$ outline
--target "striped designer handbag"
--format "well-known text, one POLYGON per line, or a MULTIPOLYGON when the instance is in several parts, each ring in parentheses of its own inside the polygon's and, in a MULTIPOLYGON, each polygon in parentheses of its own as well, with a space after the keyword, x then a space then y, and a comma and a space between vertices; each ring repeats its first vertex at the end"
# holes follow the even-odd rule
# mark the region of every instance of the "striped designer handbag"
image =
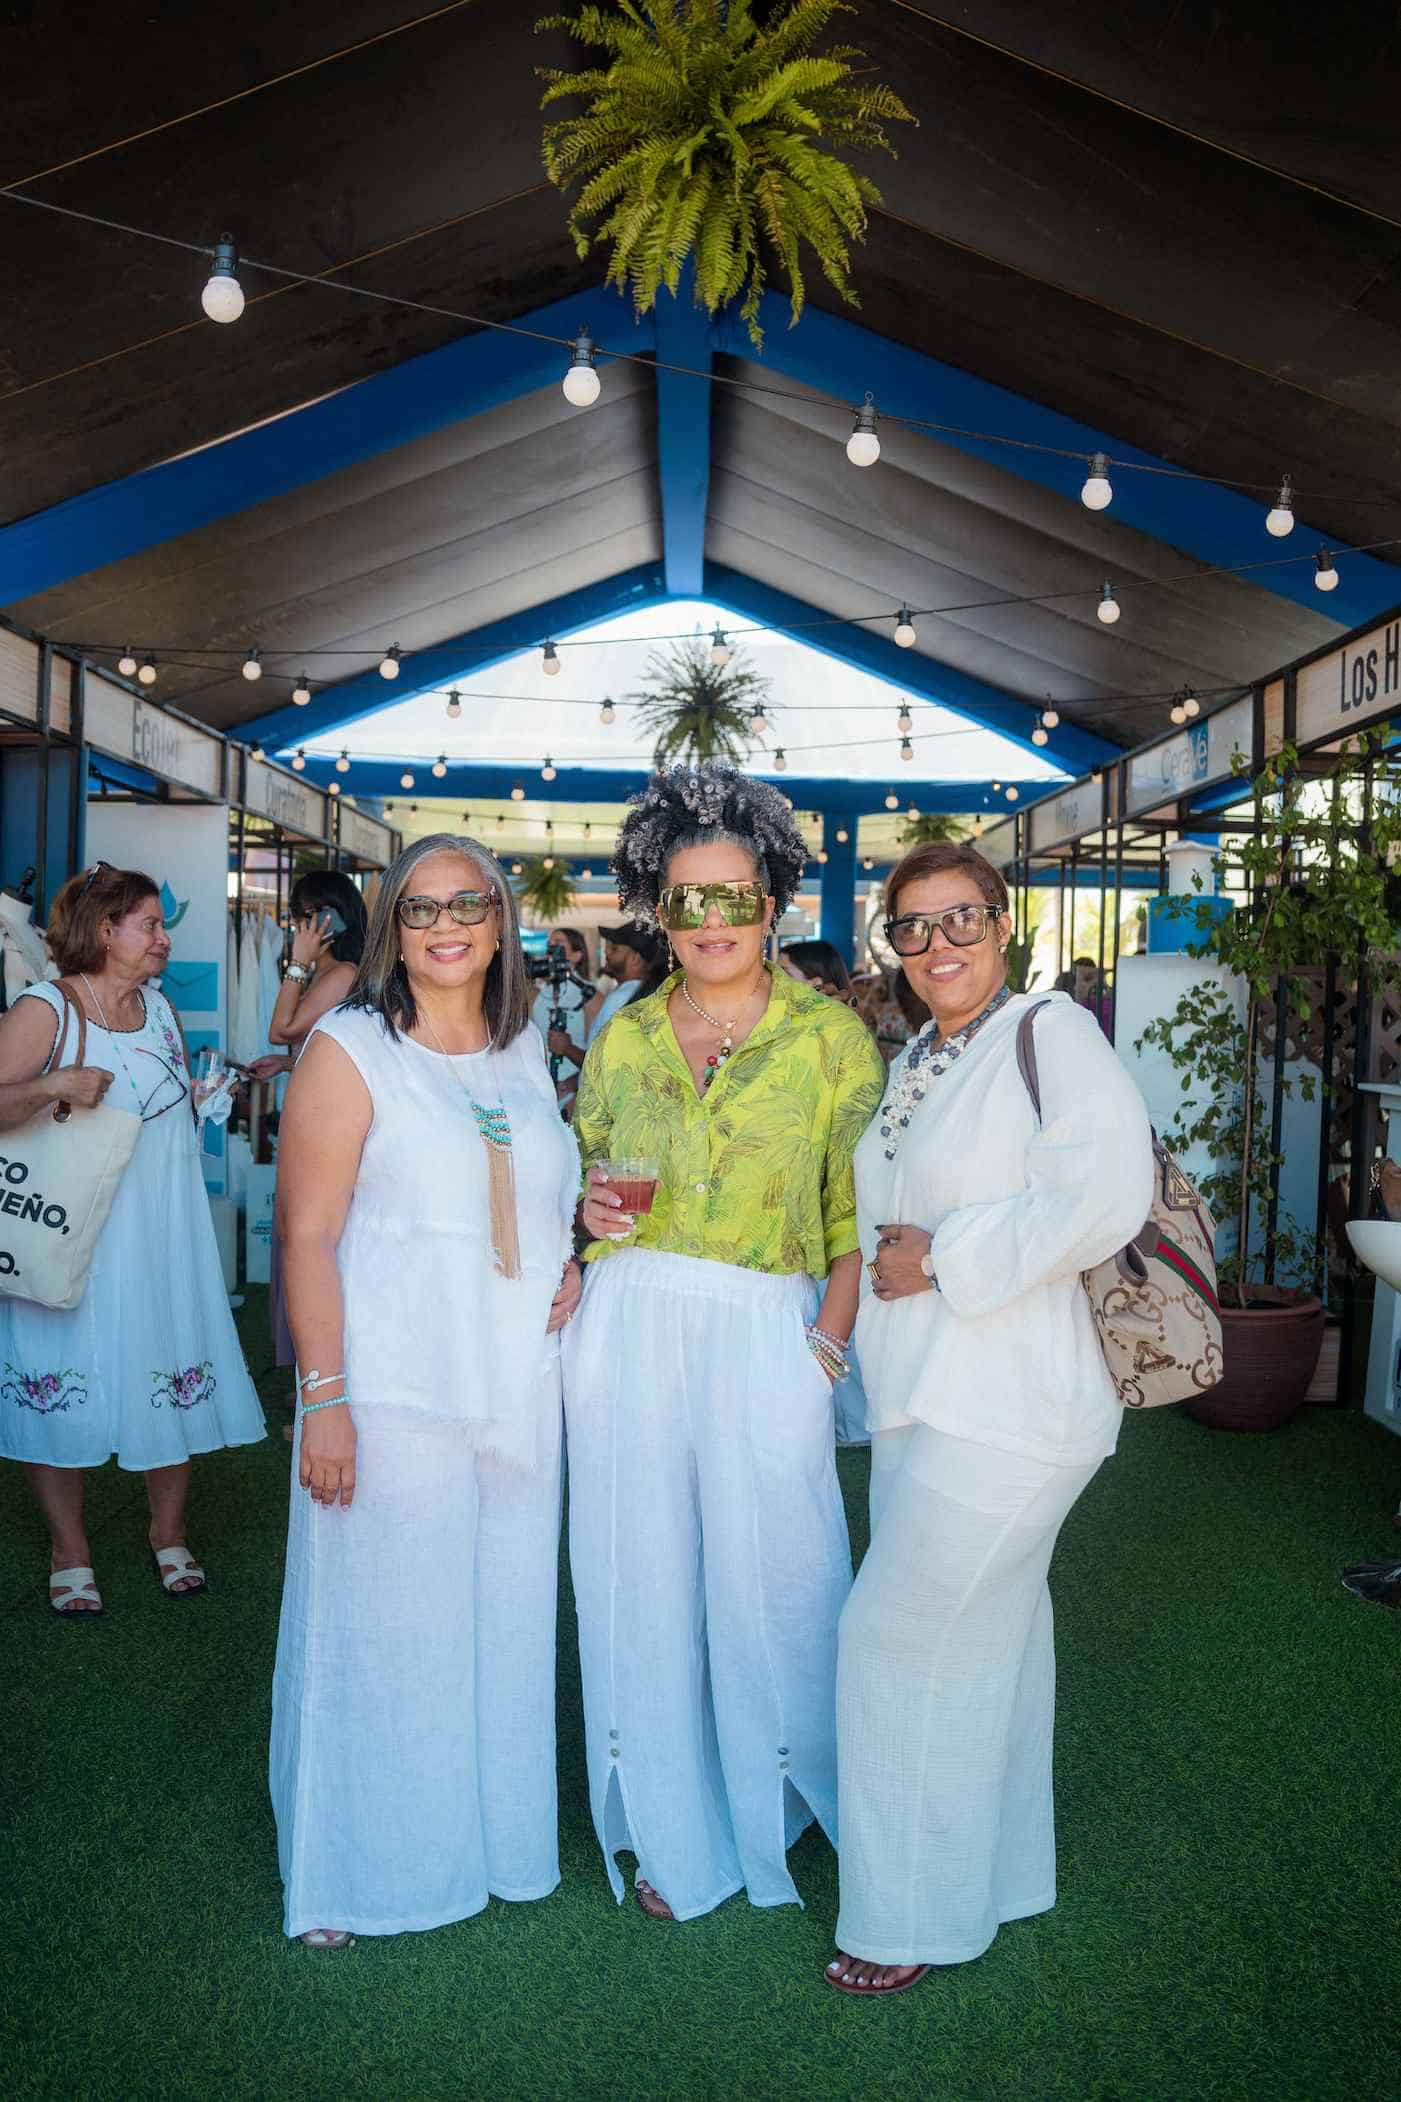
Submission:
MULTIPOLYGON (((1201 1197, 1174 1157, 1153 1133, 1155 1184, 1151 1208, 1144 1227, 1125 1247, 1082 1275, 1107 1366, 1123 1406, 1138 1409, 1175 1403, 1217 1384, 1223 1373, 1222 1329, 1216 1286, 1213 1222, 1201 1197)), ((1016 1037, 1018 1066, 1039 1121, 1041 1105, 1034 1041, 1034 1017, 1044 1000, 1023 1014, 1016 1037)))

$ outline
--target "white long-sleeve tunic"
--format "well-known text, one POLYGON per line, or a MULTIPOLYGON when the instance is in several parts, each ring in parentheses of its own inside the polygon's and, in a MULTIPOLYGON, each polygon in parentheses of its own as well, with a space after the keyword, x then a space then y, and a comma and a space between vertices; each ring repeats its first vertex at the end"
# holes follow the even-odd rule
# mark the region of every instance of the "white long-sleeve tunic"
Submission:
MULTIPOLYGON (((1088 1011, 1056 994, 1011 997, 943 1074, 931 1077, 889 1162, 878 1116, 856 1150, 858 1222, 863 1259, 873 1258, 880 1225, 903 1223, 929 1230, 938 1288, 890 1302, 877 1300, 864 1270, 857 1339, 872 1428, 878 1432, 918 1421, 967 1440, 1068 1467, 1088 1464, 1114 1451, 1121 1413, 1081 1283, 1081 1272, 1114 1253, 1143 1227, 1152 1193, 1151 1128, 1138 1089, 1088 1011), (1043 1111, 1039 1123, 1018 1067, 1015 1038, 1021 1017, 1038 998, 1044 1003, 1033 1024, 1043 1111)), ((908 1050, 891 1067, 890 1087, 897 1088, 908 1050)))

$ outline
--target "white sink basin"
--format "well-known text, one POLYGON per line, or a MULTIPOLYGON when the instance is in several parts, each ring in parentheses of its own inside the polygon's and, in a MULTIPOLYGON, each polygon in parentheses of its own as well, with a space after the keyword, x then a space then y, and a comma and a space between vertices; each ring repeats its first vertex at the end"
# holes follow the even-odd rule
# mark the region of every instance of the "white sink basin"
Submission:
POLYGON ((1401 1221, 1354 1220, 1347 1222, 1346 1231, 1353 1250, 1361 1262, 1392 1288, 1401 1291, 1401 1221))

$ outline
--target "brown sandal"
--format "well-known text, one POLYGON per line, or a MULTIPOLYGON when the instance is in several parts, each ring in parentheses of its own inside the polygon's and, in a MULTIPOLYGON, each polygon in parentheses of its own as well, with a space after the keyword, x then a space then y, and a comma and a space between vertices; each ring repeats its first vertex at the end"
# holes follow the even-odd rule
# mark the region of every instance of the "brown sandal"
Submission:
MULTIPOLYGON (((824 1971, 825 1982, 834 1990, 854 1996, 866 1998, 884 1997, 909 1990, 921 1982, 933 1966, 927 1963, 914 1966, 910 1976, 896 1984, 878 1985, 861 1985, 834 1977, 832 1973, 835 1963, 840 1962, 849 1965, 867 1960, 849 1957, 839 1950, 838 1957, 824 1971)), ((894 1966, 882 1966, 888 1969, 894 1966)))
POLYGON ((640 1908, 650 1918, 668 1921, 674 1921, 675 1916, 668 1904, 652 1886, 640 1879, 635 1886, 635 1895, 640 1908))

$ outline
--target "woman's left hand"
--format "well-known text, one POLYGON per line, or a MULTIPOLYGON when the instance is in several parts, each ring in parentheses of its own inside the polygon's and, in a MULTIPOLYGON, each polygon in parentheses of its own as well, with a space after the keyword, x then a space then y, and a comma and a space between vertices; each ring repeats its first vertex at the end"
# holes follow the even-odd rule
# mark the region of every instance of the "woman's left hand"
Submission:
POLYGON ((894 1300, 935 1289, 934 1285, 920 1267, 921 1259, 931 1247, 931 1235, 919 1227, 895 1224, 878 1227, 877 1249, 871 1281, 875 1296, 883 1300, 894 1300))
POLYGON ((553 1300, 546 1331, 547 1335, 556 1333, 568 1322, 578 1307, 582 1294, 582 1279, 580 1265, 572 1258, 565 1267, 560 1286, 553 1300))

